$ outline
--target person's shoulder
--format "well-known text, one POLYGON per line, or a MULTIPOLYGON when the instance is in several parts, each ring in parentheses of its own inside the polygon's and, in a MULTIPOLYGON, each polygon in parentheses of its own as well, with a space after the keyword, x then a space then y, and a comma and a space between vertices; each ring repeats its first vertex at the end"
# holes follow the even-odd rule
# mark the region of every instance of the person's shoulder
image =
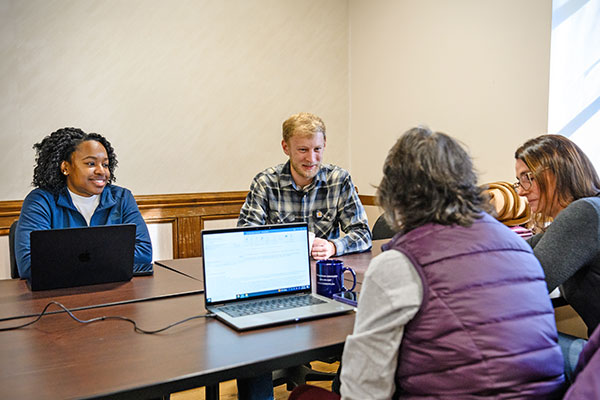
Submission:
POLYGON ((270 182, 277 181, 284 171, 285 164, 280 164, 267 168, 261 171, 255 175, 254 180, 256 182, 270 182))
POLYGON ((345 169, 341 167, 334 164, 330 164, 322 163, 322 168, 328 173, 344 175, 350 175, 348 171, 345 169))
POLYGON ((576 200, 570 203, 566 208, 559 212, 555 219, 547 228, 545 232, 570 232, 581 232, 589 229, 596 230, 600 225, 600 199, 596 197, 589 197, 576 200))
POLYGON ((124 187, 118 186, 113 184, 109 184, 111 185, 106 186, 101 196, 102 201, 116 201, 120 202, 122 201, 126 203, 131 200, 136 201, 131 191, 124 187))
POLYGON ((563 214, 566 216, 573 216, 580 215, 584 216, 589 215, 600 215, 600 197, 595 196, 593 197, 588 197, 579 199, 574 201, 567 206, 559 215, 563 214))
POLYGON ((371 260, 378 263, 386 263, 400 261, 404 260, 408 260, 408 257, 402 252, 392 248, 388 250, 383 251, 371 260))
POLYGON ((36 188, 29 192, 29 193, 25 198, 24 203, 31 202, 45 201, 50 202, 55 202, 56 196, 51 192, 47 190, 39 188, 36 188))
POLYGON ((379 286, 383 288, 396 285, 400 282, 412 281, 416 279, 417 272, 414 266, 408 257, 403 253, 395 249, 391 249, 381 253, 372 259, 365 274, 365 278, 377 282, 379 286))
POLYGON ((126 188, 112 184, 107 186, 106 186, 105 190, 108 190, 113 196, 118 197, 129 194, 132 194, 130 190, 126 188))
POLYGON ((40 213, 38 212, 46 213, 51 212, 49 211, 57 208, 58 200, 58 196, 47 190, 39 188, 36 188, 29 193, 25 198, 22 204, 21 211, 22 216, 31 212, 40 213))
POLYGON ((595 209, 600 210, 600 196, 594 196, 592 197, 587 197, 579 199, 570 204, 572 205, 575 204, 587 204, 592 205, 595 209))
POLYGON ((389 249, 391 250, 384 251, 372 259, 370 264, 367 270, 367 275, 380 275, 384 276, 388 274, 392 269, 396 269, 400 265, 412 264, 409 259, 405 254, 400 251, 393 249, 389 249))
POLYGON ((333 164, 322 164, 321 169, 326 181, 330 182, 335 181, 343 181, 347 179, 351 179, 348 171, 343 168, 333 164))

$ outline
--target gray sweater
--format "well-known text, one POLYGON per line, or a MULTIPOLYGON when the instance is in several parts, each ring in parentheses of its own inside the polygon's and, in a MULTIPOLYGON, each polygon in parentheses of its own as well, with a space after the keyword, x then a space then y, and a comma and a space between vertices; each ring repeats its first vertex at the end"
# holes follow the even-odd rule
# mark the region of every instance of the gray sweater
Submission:
POLYGON ((534 236, 528 240, 533 249, 545 272, 547 285, 550 292, 559 286, 565 299, 581 317, 587 326, 589 336, 600 321, 600 197, 590 197, 577 200, 561 211, 545 232, 534 236))

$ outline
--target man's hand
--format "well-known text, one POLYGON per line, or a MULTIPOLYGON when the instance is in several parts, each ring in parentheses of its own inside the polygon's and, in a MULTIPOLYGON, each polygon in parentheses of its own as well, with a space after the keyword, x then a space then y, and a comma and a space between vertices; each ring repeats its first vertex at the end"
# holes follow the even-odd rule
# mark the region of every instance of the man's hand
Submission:
POLYGON ((336 254, 336 249, 335 245, 331 242, 321 238, 315 238, 312 246, 311 253, 312 257, 316 260, 326 259, 336 254))

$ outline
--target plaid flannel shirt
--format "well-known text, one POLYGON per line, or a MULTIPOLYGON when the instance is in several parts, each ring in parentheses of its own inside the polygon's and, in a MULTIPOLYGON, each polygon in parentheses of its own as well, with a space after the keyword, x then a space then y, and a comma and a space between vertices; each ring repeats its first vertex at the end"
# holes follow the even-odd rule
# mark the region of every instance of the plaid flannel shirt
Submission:
POLYGON ((316 237, 327 239, 335 244, 337 255, 369 250, 371 246, 371 235, 366 214, 348 172, 334 165, 323 164, 311 184, 301 189, 294 183, 290 170, 290 161, 262 171, 254 178, 238 219, 238 226, 307 222, 310 231, 315 233, 316 237), (340 239, 340 228, 347 234, 340 239))

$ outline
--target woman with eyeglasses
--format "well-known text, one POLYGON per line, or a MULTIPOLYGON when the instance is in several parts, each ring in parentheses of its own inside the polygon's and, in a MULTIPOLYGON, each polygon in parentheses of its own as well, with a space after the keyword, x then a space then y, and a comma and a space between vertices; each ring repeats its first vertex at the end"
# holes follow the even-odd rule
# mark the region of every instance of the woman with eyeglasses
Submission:
MULTIPOLYGON (((590 335, 600 321, 600 180, 591 162, 579 147, 567 138, 559 135, 543 135, 525 142, 515 153, 517 182, 513 185, 520 195, 526 197, 532 212, 534 230, 537 234, 528 240, 545 272, 549 293, 559 286, 562 295, 584 321, 590 335)), ((573 344, 563 334, 558 337, 564 353, 578 353, 565 348, 573 344)), ((566 372, 569 378, 569 363, 567 359, 566 372)), ((577 360, 575 355, 570 363, 577 360)))

